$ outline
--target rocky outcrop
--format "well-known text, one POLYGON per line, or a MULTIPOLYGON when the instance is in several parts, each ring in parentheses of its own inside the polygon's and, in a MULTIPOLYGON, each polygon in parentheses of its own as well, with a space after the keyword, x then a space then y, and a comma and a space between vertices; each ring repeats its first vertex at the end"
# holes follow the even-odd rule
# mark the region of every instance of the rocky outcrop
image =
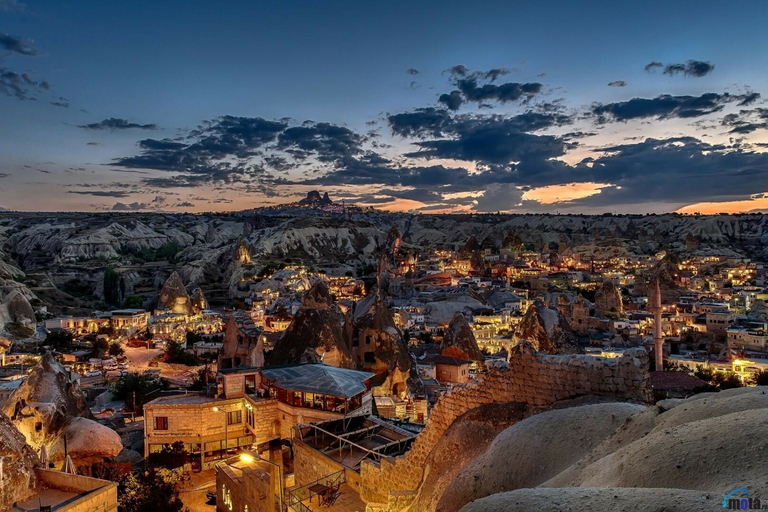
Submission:
POLYGON ((65 435, 70 446, 74 448, 70 455, 77 466, 116 456, 122 447, 118 433, 90 419, 91 414, 86 404, 86 399, 77 382, 71 380, 64 367, 53 358, 51 354, 46 354, 32 370, 23 384, 12 393, 2 410, 24 436, 28 444, 37 452, 45 445, 49 451, 50 460, 63 460, 64 456, 63 439, 65 435))
POLYGON ((378 374, 374 380, 377 387, 374 394, 391 395, 401 395, 421 389, 421 383, 403 337, 395 325, 392 315, 383 298, 378 292, 373 292, 357 303, 352 318, 351 352, 357 367, 378 374))
POLYGON ((623 310, 623 302, 621 293, 613 281, 607 280, 596 290, 595 297, 595 305, 596 315, 603 316, 607 314, 621 314, 623 310))
POLYGON ((190 315, 194 313, 191 301, 181 278, 177 272, 173 271, 163 286, 158 301, 158 309, 167 309, 171 313, 190 315))
POLYGON ((32 336, 35 330, 36 322, 34 311, 26 296, 17 290, 13 290, 0 300, 0 331, 5 331, 17 336, 32 336))
POLYGON ((318 281, 306 292, 302 300, 302 306, 295 314, 289 326, 278 341, 269 356, 269 365, 293 364, 317 359, 332 366, 350 368, 355 367, 348 345, 348 336, 344 329, 348 323, 346 317, 333 302, 324 281, 318 281))
POLYGON ((251 264, 251 256, 250 251, 247 246, 245 240, 241 238, 238 242, 235 253, 235 261, 240 264, 251 264))
POLYGON ((444 335, 440 345, 440 354, 446 356, 475 361, 484 361, 484 356, 479 349, 476 339, 465 317, 461 312, 457 312, 449 324, 448 328, 444 335))
POLYGON ((553 354, 564 354, 579 353, 583 351, 578 343, 578 339, 565 318, 558 310, 546 307, 543 302, 538 300, 529 308, 518 326, 511 347, 515 346, 522 340, 529 341, 537 351, 553 354))
POLYGON ((193 311, 198 314, 204 310, 209 309, 209 306, 201 288, 197 288, 193 296, 191 303, 193 311))
POLYGON ((761 300, 756 300, 752 305, 750 309, 747 314, 747 319, 753 322, 768 323, 768 305, 765 301, 761 300))
POLYGON ((0 479, 0 510, 11 510, 15 502, 23 502, 33 496, 39 487, 39 483, 34 468, 41 466, 38 456, 32 448, 26 443, 25 438, 5 413, 0 413, 0 460, 2 460, 2 471, 0 479))

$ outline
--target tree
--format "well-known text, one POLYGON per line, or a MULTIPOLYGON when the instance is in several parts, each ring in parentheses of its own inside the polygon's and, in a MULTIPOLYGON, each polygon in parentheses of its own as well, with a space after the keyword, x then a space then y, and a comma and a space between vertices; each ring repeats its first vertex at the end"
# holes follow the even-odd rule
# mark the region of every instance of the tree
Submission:
POLYGON ((131 294, 125 297, 124 304, 124 308, 135 309, 140 309, 144 307, 144 299, 141 295, 131 294))
POLYGON ((119 377, 114 387, 114 397, 118 400, 124 400, 126 403, 126 409, 134 411, 137 415, 143 415, 143 405, 155 397, 154 392, 168 388, 170 383, 165 379, 159 379, 151 376, 132 372, 123 374, 119 377))
POLYGON ((178 485, 187 478, 181 469, 170 470, 162 468, 156 468, 137 474, 129 473, 118 482, 118 491, 119 511, 124 512, 181 512, 186 510, 179 496, 178 485))
POLYGON ((199 366, 200 362, 196 355, 185 350, 181 344, 170 340, 166 346, 165 357, 165 362, 175 364, 183 364, 189 366, 199 366))
POLYGON ((109 346, 108 353, 110 356, 117 357, 124 355, 124 351, 125 352, 123 348, 120 344, 116 342, 112 342, 109 346))
POLYGON ((121 275, 115 271, 113 267, 108 267, 104 273, 103 287, 104 289, 104 299, 107 304, 113 306, 119 306, 124 293, 124 281, 121 275))
POLYGON ((193 379, 193 381, 189 387, 190 390, 198 391, 205 390, 207 385, 216 382, 216 377, 214 373, 208 366, 199 369, 193 379))
POLYGON ((177 441, 171 444, 167 444, 163 445, 160 451, 155 453, 151 453, 149 457, 149 462, 153 465, 161 466, 167 469, 183 468, 190 460, 190 455, 185 446, 184 441, 177 441))
POLYGON ((47 345, 51 345, 57 350, 68 348, 72 342, 74 338, 73 334, 69 331, 65 330, 56 330, 54 331, 49 331, 46 336, 45 343, 47 345))
POLYGON ((104 355, 108 351, 109 347, 109 342, 104 338, 96 338, 93 342, 93 347, 97 357, 104 355))
POLYGON ((115 328, 111 325, 110 324, 106 324, 99 327, 98 333, 106 335, 110 337, 114 337, 117 333, 115 328))

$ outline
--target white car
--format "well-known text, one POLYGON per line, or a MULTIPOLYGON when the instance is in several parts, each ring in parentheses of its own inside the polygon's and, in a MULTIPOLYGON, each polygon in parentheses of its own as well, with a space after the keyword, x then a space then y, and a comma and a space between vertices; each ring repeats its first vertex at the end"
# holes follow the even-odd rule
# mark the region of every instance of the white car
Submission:
POLYGON ((102 373, 100 371, 96 370, 92 370, 88 372, 87 372, 85 376, 86 377, 101 377, 102 375, 102 373))
POLYGON ((122 370, 126 370, 127 369, 130 367, 129 363, 120 363, 119 365, 118 363, 118 368, 122 370))

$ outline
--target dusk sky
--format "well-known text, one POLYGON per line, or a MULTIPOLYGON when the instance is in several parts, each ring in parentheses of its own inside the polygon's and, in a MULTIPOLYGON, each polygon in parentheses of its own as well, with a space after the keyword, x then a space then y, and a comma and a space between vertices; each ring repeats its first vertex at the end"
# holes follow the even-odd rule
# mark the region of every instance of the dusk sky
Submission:
POLYGON ((604 213, 768 211, 768 1, 531 2, 332 2, 72 1, 0 0, 0 207, 11 210, 157 210, 190 212, 237 210, 293 201, 316 189, 339 200, 391 210, 430 212, 523 212, 604 213))

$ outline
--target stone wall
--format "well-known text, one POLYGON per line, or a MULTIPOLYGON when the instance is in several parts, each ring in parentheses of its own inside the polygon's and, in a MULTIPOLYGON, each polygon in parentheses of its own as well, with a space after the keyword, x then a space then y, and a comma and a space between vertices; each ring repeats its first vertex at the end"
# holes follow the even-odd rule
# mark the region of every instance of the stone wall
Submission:
POLYGON ((113 482, 93 478, 79 475, 74 475, 57 471, 39 469, 36 471, 41 483, 46 487, 83 495, 66 504, 65 509, 69 512, 110 512, 117 511, 117 485, 113 482))
POLYGON ((297 486, 304 486, 328 475, 345 469, 345 467, 318 451, 313 449, 297 438, 293 440, 294 453, 294 472, 297 486))
POLYGON ((610 359, 581 355, 555 356, 536 353, 528 342, 522 342, 511 351, 508 369, 496 369, 466 384, 454 388, 440 399, 433 409, 427 425, 406 454, 397 458, 380 462, 364 461, 361 466, 362 499, 373 506, 391 510, 400 510, 415 496, 423 477, 423 470, 427 457, 438 441, 455 420, 465 413, 482 405, 493 403, 524 402, 534 407, 547 406, 561 400, 587 395, 611 397, 618 400, 651 403, 652 399, 647 353, 642 349, 628 350, 621 358, 610 359))
POLYGON ((222 463, 217 466, 216 476, 217 512, 243 511, 248 507, 248 512, 275 512, 275 497, 278 493, 274 488, 273 482, 278 478, 276 472, 262 469, 254 464, 237 468, 222 463))

